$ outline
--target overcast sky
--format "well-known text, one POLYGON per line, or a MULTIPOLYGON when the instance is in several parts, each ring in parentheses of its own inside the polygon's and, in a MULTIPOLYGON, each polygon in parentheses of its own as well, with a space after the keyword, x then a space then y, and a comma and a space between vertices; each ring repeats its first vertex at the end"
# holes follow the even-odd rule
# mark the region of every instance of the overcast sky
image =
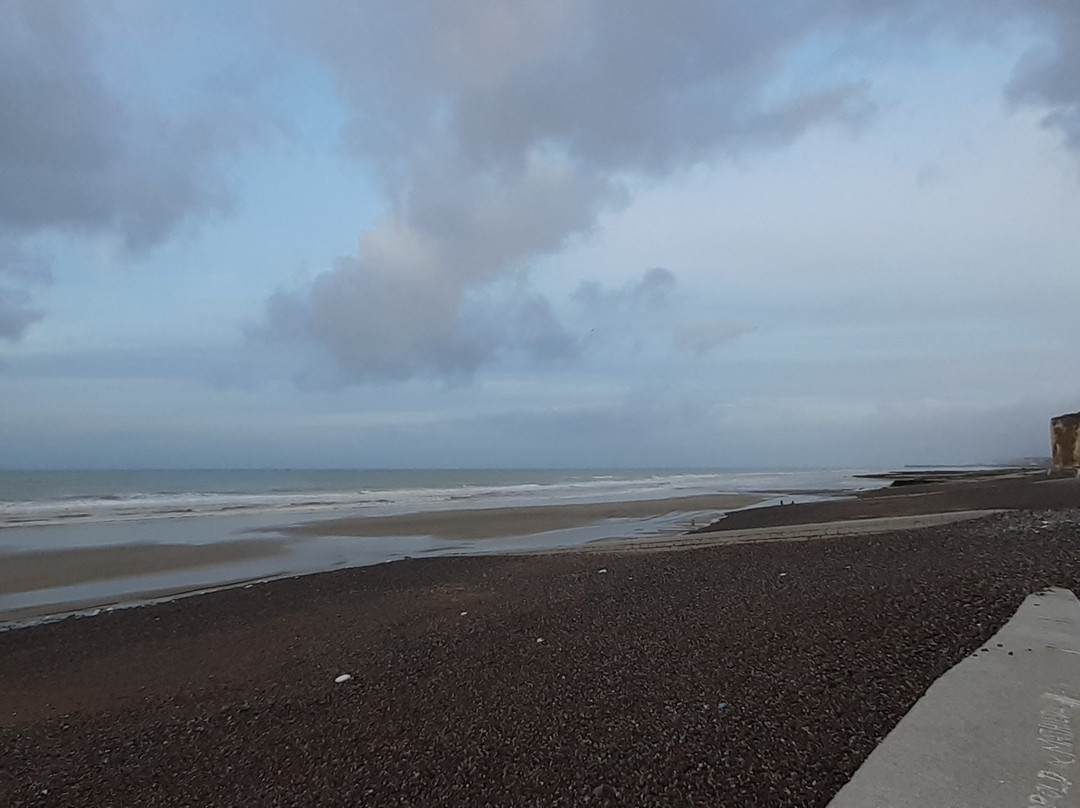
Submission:
POLYGON ((812 0, 766 4, 755 0, 265 0, 254 2, 144 0, 0 0, 0 467, 297 467, 858 466, 995 461, 1048 453, 1048 417, 1080 407, 1080 4, 1071 0, 812 0))

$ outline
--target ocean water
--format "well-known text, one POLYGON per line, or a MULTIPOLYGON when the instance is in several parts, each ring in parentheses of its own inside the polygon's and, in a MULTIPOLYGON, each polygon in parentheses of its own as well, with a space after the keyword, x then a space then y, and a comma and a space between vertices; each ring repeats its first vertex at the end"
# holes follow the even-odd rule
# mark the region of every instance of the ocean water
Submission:
POLYGON ((683 532, 693 519, 715 518, 716 512, 676 513, 641 519, 615 519, 572 528, 496 539, 446 540, 433 536, 363 537, 298 537, 281 534, 284 526, 336 516, 401 514, 428 510, 543 505, 653 499, 720 493, 758 494, 766 501, 815 499, 875 486, 873 481, 856 478, 857 470, 578 469, 574 470, 404 470, 0 471, 0 630, 39 620, 122 607, 289 576, 422 557, 553 550, 611 538, 646 539, 683 532), (245 546, 253 551, 239 558, 131 568, 125 561, 158 545, 181 549, 200 545, 245 546), (98 550, 109 555, 116 567, 104 570, 90 561, 98 550), (49 574, 30 572, 33 557, 45 559, 49 574))
POLYGON ((97 471, 0 471, 0 528, 251 514, 337 515, 346 513, 384 515, 456 507, 493 507, 631 500, 718 493, 761 493, 776 496, 840 492, 868 487, 868 481, 856 479, 857 470, 603 469, 543 470, 480 470, 175 470, 97 471))

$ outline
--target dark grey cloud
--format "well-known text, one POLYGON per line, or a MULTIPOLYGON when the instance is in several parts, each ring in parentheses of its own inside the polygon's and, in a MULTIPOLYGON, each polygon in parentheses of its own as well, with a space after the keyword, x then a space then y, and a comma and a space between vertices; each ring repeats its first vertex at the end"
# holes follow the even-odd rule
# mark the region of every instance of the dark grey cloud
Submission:
POLYGON ((560 319, 551 303, 546 297, 533 293, 526 293, 521 296, 512 310, 512 326, 506 331, 505 340, 510 349, 540 362, 555 362, 576 357, 584 347, 581 337, 571 331, 560 319))
POLYGON ((582 281, 572 298, 591 313, 601 314, 626 307, 636 308, 641 307, 656 308, 666 306, 670 294, 676 285, 676 276, 668 269, 661 266, 647 269, 640 281, 628 283, 616 288, 606 288, 597 281, 582 281))
POLYGON ((452 377, 469 375, 485 356, 484 340, 460 324, 461 286, 447 286, 441 278, 418 275, 393 265, 340 257, 331 271, 321 274, 301 294, 279 293, 270 301, 270 329, 282 335, 314 340, 332 353, 346 377, 358 381, 405 378, 424 371, 452 377))
POLYGON ((618 285, 606 285, 594 280, 582 281, 570 297, 579 329, 586 335, 585 344, 594 353, 606 349, 638 356, 651 344, 655 344, 657 335, 666 335, 670 330, 672 320, 677 317, 672 303, 678 284, 676 274, 664 267, 654 267, 645 271, 639 279, 632 279, 618 285))
POLYGON ((866 86, 858 82, 818 88, 766 98, 764 88, 793 46, 821 22, 819 12, 754 4, 722 4, 687 0, 661 5, 649 2, 585 3, 576 10, 557 5, 565 16, 560 37, 534 59, 516 66, 508 80, 468 88, 455 111, 455 123, 467 153, 479 161, 511 161, 538 143, 555 142, 587 164, 615 171, 630 169, 660 172, 711 155, 719 148, 734 151, 766 141, 785 142, 822 119, 860 117, 866 113, 866 86))
POLYGON ((699 357, 704 356, 744 335, 751 333, 756 329, 745 323, 728 319, 709 319, 680 325, 675 331, 675 343, 677 348, 699 357))
POLYGON ((1008 97, 1015 103, 1030 104, 1047 109, 1043 121, 1045 126, 1060 131, 1067 146, 1074 150, 1080 150, 1080 4, 1058 0, 1029 0, 1023 7, 1033 10, 1051 35, 1046 44, 1028 54, 1018 66, 1015 77, 1007 89, 1008 97))
POLYGON ((150 104, 126 100, 105 82, 97 63, 101 50, 108 47, 107 31, 98 29, 90 15, 107 20, 109 9, 77 2, 60 3, 31 0, 0 0, 0 179, 0 232, 19 236, 53 229, 117 235, 128 249, 141 250, 160 242, 185 218, 196 213, 227 208, 229 196, 217 158, 234 149, 250 135, 250 121, 227 103, 182 119, 170 118, 150 104))
MULTIPOLYGON (((166 240, 180 223, 192 217, 229 209, 230 195, 222 160, 258 134, 264 123, 248 103, 226 89, 203 93, 204 108, 182 116, 167 115, 155 102, 125 97, 104 78, 99 59, 109 46, 110 5, 45 0, 0 0, 0 237, 12 246, 44 233, 70 233, 113 237, 129 254, 137 254, 166 240)), ((0 270, 0 335, 14 340, 44 313, 31 302, 31 282, 14 277, 11 258, 0 270)))
POLYGON ((52 282, 48 262, 43 256, 22 250, 13 244, 0 241, 0 339, 14 342, 20 339, 28 327, 41 318, 44 312, 33 305, 32 289, 52 282))
POLYGON ((455 278, 415 273, 412 265, 341 257, 332 271, 319 275, 310 286, 298 292, 280 292, 270 300, 268 326, 259 330, 260 337, 310 340, 329 351, 345 380, 360 382, 398 380, 417 375, 435 375, 454 382, 469 379, 479 366, 494 359, 521 356, 544 363, 577 356, 582 342, 561 323, 548 299, 523 286, 487 285, 474 292, 455 278))

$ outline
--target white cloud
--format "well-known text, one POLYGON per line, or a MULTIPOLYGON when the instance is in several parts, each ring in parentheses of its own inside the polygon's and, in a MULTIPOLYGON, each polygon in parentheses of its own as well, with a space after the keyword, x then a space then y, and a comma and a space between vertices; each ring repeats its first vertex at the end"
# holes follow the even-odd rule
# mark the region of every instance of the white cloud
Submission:
MULTIPOLYGON (((421 372, 458 376, 502 355, 500 344, 479 345, 467 322, 469 297, 482 286, 526 271, 534 260, 562 249, 571 238, 589 233, 601 212, 625 206, 628 176, 660 176, 702 160, 787 144, 821 121, 864 122, 870 108, 864 80, 843 80, 779 90, 773 81, 798 45, 817 32, 879 17, 880 9, 856 13, 827 4, 795 10, 688 0, 660 8, 648 2, 556 4, 534 1, 505 6, 474 2, 452 12, 441 3, 332 5, 333 14, 299 14, 295 22, 334 75, 354 117, 347 131, 346 144, 381 167, 389 211, 382 225, 362 235, 358 256, 341 259, 303 291, 279 294, 271 305, 270 328, 314 341, 335 357, 347 377, 359 380, 402 378, 421 372), (507 47, 527 30, 529 46, 507 47)), ((499 327, 487 335, 513 341, 513 329, 499 327)))

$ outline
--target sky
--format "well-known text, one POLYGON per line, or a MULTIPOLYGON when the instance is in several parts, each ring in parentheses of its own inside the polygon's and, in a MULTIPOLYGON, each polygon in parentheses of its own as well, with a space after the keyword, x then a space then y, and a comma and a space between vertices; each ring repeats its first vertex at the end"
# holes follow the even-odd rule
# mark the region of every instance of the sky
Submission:
POLYGON ((799 0, 792 2, 653 0, 225 0, 0 0, 0 468, 896 467, 903 464, 1000 462, 1048 454, 1048 418, 1080 408, 1080 4, 1070 0, 799 0))

